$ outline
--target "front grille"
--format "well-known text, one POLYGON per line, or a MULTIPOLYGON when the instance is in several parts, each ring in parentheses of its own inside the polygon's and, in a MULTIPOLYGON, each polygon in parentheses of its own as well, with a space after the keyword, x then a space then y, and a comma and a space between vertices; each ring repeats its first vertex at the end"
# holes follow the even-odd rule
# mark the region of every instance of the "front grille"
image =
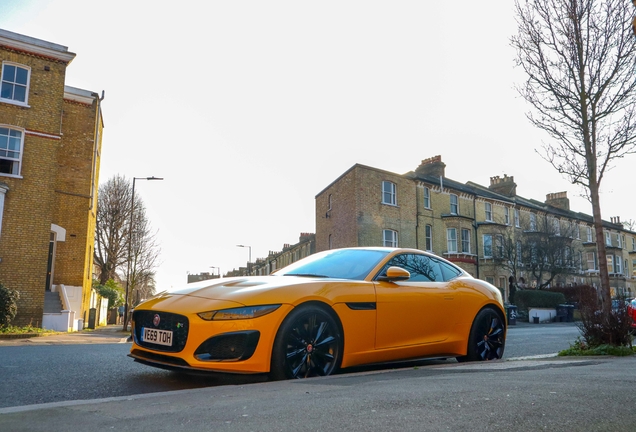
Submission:
POLYGON ((136 310, 133 312, 134 334, 135 342, 137 345, 158 351, 171 352, 179 352, 183 350, 187 340, 189 328, 189 321, 187 317, 183 315, 157 311, 136 310), (162 330, 168 330, 173 332, 172 345, 166 346, 150 342, 142 341, 142 333, 144 327, 162 330), (160 317, 158 325, 154 324, 156 314, 160 317))
POLYGON ((195 358, 201 361, 237 361, 249 359, 253 355, 259 340, 261 334, 257 331, 246 331, 242 332, 228 333, 212 337, 201 344, 195 353, 195 358))

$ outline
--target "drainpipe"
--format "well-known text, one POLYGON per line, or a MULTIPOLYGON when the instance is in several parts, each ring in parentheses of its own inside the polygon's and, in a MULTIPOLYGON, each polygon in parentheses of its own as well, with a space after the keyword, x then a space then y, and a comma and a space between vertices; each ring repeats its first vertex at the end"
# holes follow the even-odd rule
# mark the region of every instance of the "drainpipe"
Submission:
POLYGON ((99 127, 101 115, 101 101, 105 98, 105 93, 103 89, 101 98, 95 93, 97 106, 96 109, 95 130, 94 137, 93 160, 91 183, 91 188, 89 210, 93 209, 94 198, 95 194, 96 182, 97 156, 98 158, 99 132, 99 127))
POLYGON ((479 253, 478 231, 478 227, 476 215, 476 200, 477 196, 475 195, 474 194, 473 201, 473 224, 475 231, 475 235, 476 257, 476 278, 480 280, 480 276, 479 253))

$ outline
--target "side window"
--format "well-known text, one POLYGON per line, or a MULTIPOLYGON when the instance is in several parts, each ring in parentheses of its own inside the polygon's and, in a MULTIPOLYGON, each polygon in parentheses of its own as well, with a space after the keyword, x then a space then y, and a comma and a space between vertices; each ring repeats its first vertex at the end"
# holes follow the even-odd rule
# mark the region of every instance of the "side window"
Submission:
POLYGON ((397 205, 396 192, 396 186, 394 183, 387 181, 382 181, 382 204, 397 205))
POLYGON ((492 214, 492 204, 488 202, 486 202, 485 205, 485 220, 488 221, 493 221, 492 214))
POLYGON ((431 207, 430 198, 430 188, 426 187, 424 187, 424 197, 423 195, 424 201, 424 207, 428 209, 432 208, 431 207))
POLYGON ((450 213, 456 215, 454 214, 459 214, 458 201, 458 196, 454 194, 450 194, 450 213))
POLYGON ((0 127, 0 174, 16 175, 20 175, 20 170, 23 142, 23 133, 18 130, 5 127, 0 127))
POLYGON ((398 234, 396 231, 388 229, 384 229, 386 230, 383 230, 383 246, 386 247, 398 247, 398 234))
POLYGON ((428 256, 412 254, 402 254, 393 258, 386 266, 398 266, 410 272, 411 276, 409 281, 420 282, 428 282, 443 281, 444 279, 439 261, 431 259, 428 256))
POLYGON ((28 102, 28 93, 30 69, 26 67, 10 63, 3 63, 2 68, 2 73, 0 91, 0 100, 8 100, 18 102, 26 105, 28 102))

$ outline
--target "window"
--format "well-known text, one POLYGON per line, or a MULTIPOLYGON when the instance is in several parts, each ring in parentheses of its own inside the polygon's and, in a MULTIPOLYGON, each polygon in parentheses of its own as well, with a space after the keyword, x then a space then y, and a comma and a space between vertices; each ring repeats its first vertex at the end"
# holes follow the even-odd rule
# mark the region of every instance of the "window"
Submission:
POLYGON ((586 252, 586 256, 587 270, 590 271, 595 271, 597 270, 596 265, 595 252, 586 252))
POLYGON ((536 218, 536 214, 532 213, 530 215, 530 231, 536 231, 537 227, 536 218))
POLYGON ((621 274, 623 273, 622 268, 622 258, 619 256, 615 256, 615 270, 617 274, 621 274))
POLYGON ((332 209, 332 194, 329 194, 328 199, 328 211, 331 211, 332 209))
POLYGON ((0 100, 8 100, 18 102, 22 104, 27 104, 28 100, 28 90, 30 69, 26 67, 15 64, 7 63, 3 63, 0 91, 0 100))
POLYGON ((605 232, 605 240, 606 246, 612 246, 611 235, 611 233, 607 232, 605 232))
POLYGON ((515 227, 519 228, 520 226, 520 213, 518 209, 515 209, 514 211, 514 215, 515 227))
POLYGON ((386 269, 390 266, 397 266, 409 271, 410 275, 409 281, 422 282, 441 282, 451 280, 462 274, 462 271, 451 264, 434 258, 423 255, 411 254, 402 254, 396 256, 390 260, 381 274, 386 272, 386 269))
POLYGON ((8 127, 0 127, 0 174, 19 175, 20 171, 21 160, 23 141, 23 134, 20 130, 7 128, 8 127))
POLYGON ((485 204, 485 220, 488 221, 492 221, 492 204, 487 202, 485 204))
POLYGON ((516 260, 517 264, 521 264, 522 262, 522 245, 521 241, 517 241, 516 244, 516 260))
POLYGON ((396 231, 387 229, 383 231, 383 245, 386 247, 398 247, 398 234, 396 231))
POLYGON ((632 238, 632 251, 636 251, 636 238, 632 238))
POLYGON ((617 239, 617 243, 618 247, 622 249, 623 241, 621 240, 623 240, 620 234, 617 233, 616 235, 617 239))
POLYGON ((471 252, 470 239, 470 230, 468 229, 461 229, 461 236, 462 252, 466 254, 470 254, 471 252))
POLYGON ((506 207, 504 209, 504 219, 505 225, 510 225, 510 214, 509 209, 510 208, 506 207))
POLYGON ((632 276, 635 277, 636 277, 636 259, 632 260, 632 276))
POLYGON ((428 209, 432 208, 431 207, 430 198, 430 190, 428 187, 424 187, 423 195, 424 203, 424 207, 428 209))
POLYGON ((586 227, 587 237, 587 242, 593 242, 592 229, 592 228, 588 226, 586 227))
POLYGON ((382 181, 382 204, 397 205, 396 194, 396 186, 394 183, 387 181, 382 181))
POLYGON ((552 226, 554 235, 559 236, 561 235, 560 231, 560 220, 556 218, 552 218, 552 226))
POLYGON ((485 258, 491 258, 492 256, 492 235, 488 234, 484 235, 483 236, 483 254, 485 258))
POLYGON ((499 234, 496 237, 496 248, 497 258, 502 258, 504 254, 504 243, 503 236, 499 234))
POLYGON ((454 194, 450 194, 450 213, 453 214, 457 214, 459 213, 458 208, 458 196, 454 194))
POLYGON ((456 228, 448 228, 447 231, 447 249, 448 253, 457 253, 458 249, 457 248, 457 232, 456 228))
POLYGON ((428 251, 432 251, 432 226, 430 225, 426 225, 425 228, 425 250, 428 251))
POLYGON ((580 226, 579 224, 575 224, 574 226, 575 232, 575 238, 580 240, 580 226))
POLYGON ((612 255, 607 255, 607 260, 608 272, 609 274, 613 274, 614 272, 614 256, 612 255))

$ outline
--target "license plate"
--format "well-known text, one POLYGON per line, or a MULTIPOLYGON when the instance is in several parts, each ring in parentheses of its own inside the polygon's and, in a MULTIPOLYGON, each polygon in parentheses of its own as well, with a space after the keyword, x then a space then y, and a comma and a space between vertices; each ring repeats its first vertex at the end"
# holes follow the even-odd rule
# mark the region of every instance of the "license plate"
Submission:
POLYGON ((148 328, 143 327, 142 330, 142 341, 167 346, 172 346, 173 332, 164 330, 148 328))

